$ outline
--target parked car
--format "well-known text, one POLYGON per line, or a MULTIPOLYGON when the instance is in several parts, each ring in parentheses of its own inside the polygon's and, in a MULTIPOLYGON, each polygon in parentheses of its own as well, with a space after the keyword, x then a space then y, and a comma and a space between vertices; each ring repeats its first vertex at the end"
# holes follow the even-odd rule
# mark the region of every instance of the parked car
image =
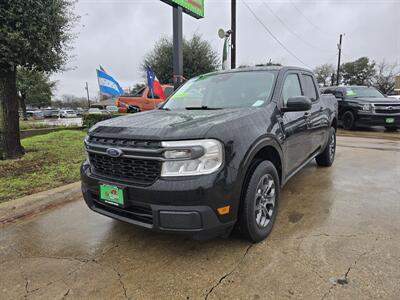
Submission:
MULTIPOLYGON (((157 94, 152 95, 152 94, 147 86, 133 95, 128 95, 120 96, 116 102, 116 106, 119 108, 119 112, 124 113, 141 112, 156 109, 160 104, 164 102, 164 100, 160 98, 157 94)), ((170 96, 174 91, 173 86, 167 85, 162 85, 163 90, 166 97, 170 96)))
POLYGON ((86 110, 81 108, 77 108, 79 109, 75 109, 77 110, 75 111, 78 117, 82 116, 83 114, 87 112, 87 108, 86 110))
POLYGON ((112 113, 118 113, 119 111, 118 107, 116 106, 107 106, 106 109, 107 112, 112 113))
POLYGON ((390 95, 387 97, 392 98, 393 98, 397 100, 400 100, 400 95, 390 95))
POLYGON ((59 116, 59 110, 55 109, 46 109, 42 110, 44 117, 45 118, 55 118, 59 116))
POLYGON ((332 94, 337 98, 339 105, 339 120, 341 121, 343 128, 349 130, 354 129, 358 126, 383 126, 389 130, 395 130, 400 127, 400 103, 396 99, 385 97, 383 94, 373 87, 361 86, 338 86, 336 87, 329 87, 322 90, 322 94, 332 94))
POLYGON ((86 112, 89 114, 102 114, 102 111, 98 108, 91 108, 86 112))
POLYGON ((39 120, 40 120, 44 119, 44 115, 42 111, 40 110, 28 110, 26 113, 28 119, 39 120))
POLYGON ((222 235, 228 236, 235 224, 245 237, 256 242, 263 240, 271 231, 276 218, 280 199, 280 189, 294 175, 313 159, 321 166, 330 167, 335 159, 337 116, 337 101, 332 95, 321 95, 312 71, 294 67, 263 67, 248 69, 238 69, 207 74, 190 80, 186 83, 158 109, 147 113, 130 115, 100 122, 91 128, 85 141, 88 158, 81 166, 82 190, 86 203, 93 211, 110 217, 156 231, 188 234, 196 238, 206 238, 222 235))
POLYGON ((59 113, 60 118, 76 118, 77 116, 76 112, 73 110, 60 110, 59 113))

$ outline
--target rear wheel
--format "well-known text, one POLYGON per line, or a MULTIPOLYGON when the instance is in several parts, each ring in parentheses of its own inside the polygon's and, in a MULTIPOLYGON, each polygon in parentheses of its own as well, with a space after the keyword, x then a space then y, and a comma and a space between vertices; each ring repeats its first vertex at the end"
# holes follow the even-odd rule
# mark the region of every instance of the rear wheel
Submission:
POLYGON ((262 161, 254 170, 250 178, 243 201, 242 209, 239 224, 241 232, 245 238, 253 242, 258 242, 263 240, 271 233, 276 217, 278 208, 280 189, 279 178, 275 166, 269 161, 262 161))
POLYGON ((316 161, 319 166, 330 167, 333 163, 335 158, 336 148, 336 131, 334 127, 330 128, 328 144, 326 146, 323 152, 316 157, 316 161))
POLYGON ((397 130, 399 128, 395 127, 385 126, 385 129, 390 132, 393 132, 397 130))
POLYGON ((351 111, 347 111, 343 114, 342 118, 343 128, 347 130, 351 130, 355 128, 355 117, 353 112, 351 111))

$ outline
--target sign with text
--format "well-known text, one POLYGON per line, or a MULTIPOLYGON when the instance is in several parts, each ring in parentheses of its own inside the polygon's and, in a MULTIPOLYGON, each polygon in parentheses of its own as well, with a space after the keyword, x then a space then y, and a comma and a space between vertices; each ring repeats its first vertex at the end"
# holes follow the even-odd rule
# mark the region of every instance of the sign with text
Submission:
POLYGON ((204 0, 160 0, 170 5, 175 6, 180 6, 182 7, 184 12, 190 15, 195 18, 199 19, 204 17, 204 0))

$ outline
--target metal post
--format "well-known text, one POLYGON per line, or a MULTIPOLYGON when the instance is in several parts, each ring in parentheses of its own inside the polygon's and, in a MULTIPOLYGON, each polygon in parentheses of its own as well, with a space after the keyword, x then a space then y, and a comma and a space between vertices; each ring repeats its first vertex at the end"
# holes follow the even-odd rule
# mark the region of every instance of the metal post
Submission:
POLYGON ((182 84, 183 78, 183 29, 182 14, 183 10, 181 6, 176 6, 178 7, 173 7, 173 74, 174 88, 176 89, 182 84))
POLYGON ((90 99, 89 95, 88 82, 86 82, 86 87, 85 88, 87 92, 87 98, 88 104, 88 108, 90 108, 90 99))
POLYGON ((236 67, 236 0, 231 0, 231 31, 232 29, 231 38, 231 69, 235 69, 236 67))
POLYGON ((340 34, 340 37, 338 47, 339 52, 338 57, 337 76, 336 74, 336 83, 337 87, 339 85, 340 75, 340 68, 341 58, 342 42, 342 34, 340 34))

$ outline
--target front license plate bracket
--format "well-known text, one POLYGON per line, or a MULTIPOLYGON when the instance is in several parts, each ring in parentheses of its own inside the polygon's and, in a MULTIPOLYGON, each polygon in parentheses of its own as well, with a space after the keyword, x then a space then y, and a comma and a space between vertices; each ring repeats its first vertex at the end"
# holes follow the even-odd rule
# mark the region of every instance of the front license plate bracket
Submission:
POLYGON ((121 207, 125 207, 125 189, 122 187, 106 184, 100 184, 100 198, 99 196, 100 201, 104 202, 111 205, 121 207))

